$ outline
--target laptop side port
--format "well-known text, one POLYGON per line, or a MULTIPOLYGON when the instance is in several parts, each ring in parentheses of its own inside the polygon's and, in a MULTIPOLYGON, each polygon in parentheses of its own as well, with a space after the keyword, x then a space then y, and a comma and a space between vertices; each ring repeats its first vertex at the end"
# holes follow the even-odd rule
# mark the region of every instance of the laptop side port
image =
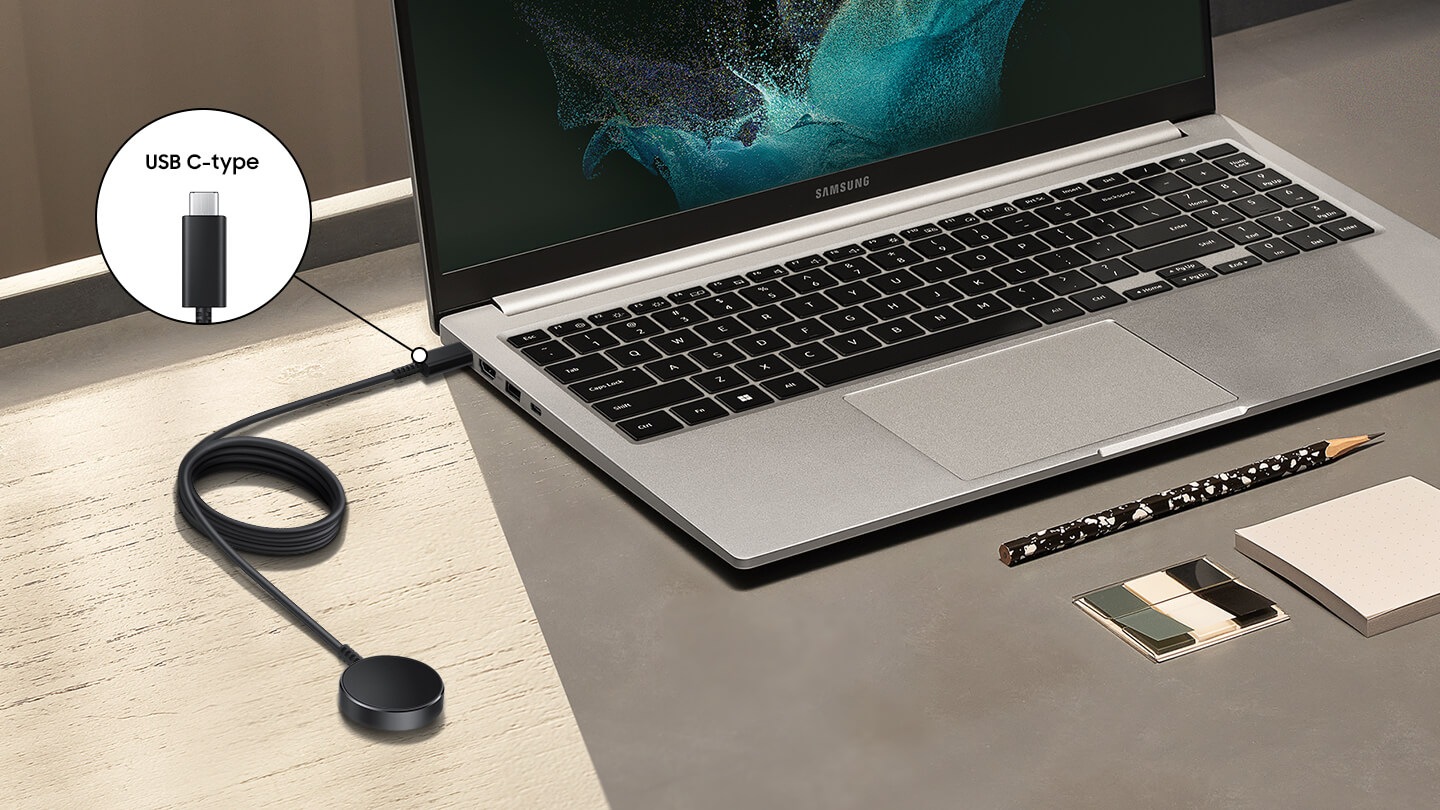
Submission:
POLYGON ((478 365, 480 370, 487 378, 494 379, 497 373, 495 368, 488 363, 483 357, 478 358, 478 365))
POLYGON ((504 387, 505 392, 513 399, 519 401, 524 397, 522 390, 512 383, 507 381, 504 387))

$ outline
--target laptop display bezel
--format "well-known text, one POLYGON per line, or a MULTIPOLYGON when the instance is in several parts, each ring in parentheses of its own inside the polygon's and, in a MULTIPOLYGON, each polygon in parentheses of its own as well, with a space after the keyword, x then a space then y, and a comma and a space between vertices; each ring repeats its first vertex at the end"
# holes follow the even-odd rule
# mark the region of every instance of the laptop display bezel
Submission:
POLYGON ((447 271, 438 266, 428 175, 431 168, 426 154, 408 11, 411 0, 394 0, 393 4, 410 144, 413 184, 426 277, 431 327, 436 329, 444 316, 492 302, 498 296, 832 209, 1026 157, 1164 121, 1179 121, 1216 112, 1209 0, 1194 0, 1202 6, 1205 75, 1198 79, 869 164, 858 170, 869 176, 869 184, 844 195, 816 198, 815 189, 855 177, 857 170, 828 175, 511 256, 447 271))

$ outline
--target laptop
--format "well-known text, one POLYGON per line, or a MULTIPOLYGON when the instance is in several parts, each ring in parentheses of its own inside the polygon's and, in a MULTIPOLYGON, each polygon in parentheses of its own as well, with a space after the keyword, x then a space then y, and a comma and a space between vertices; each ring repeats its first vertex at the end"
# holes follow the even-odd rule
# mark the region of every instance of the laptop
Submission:
POLYGON ((537 422, 733 567, 752 568, 1423 363, 1440 351, 1440 241, 1216 112, 1207 3, 1200 0, 980 0, 894 3, 887 0, 500 0, 484 3, 395 2, 431 319, 443 339, 474 350, 476 372, 537 422))

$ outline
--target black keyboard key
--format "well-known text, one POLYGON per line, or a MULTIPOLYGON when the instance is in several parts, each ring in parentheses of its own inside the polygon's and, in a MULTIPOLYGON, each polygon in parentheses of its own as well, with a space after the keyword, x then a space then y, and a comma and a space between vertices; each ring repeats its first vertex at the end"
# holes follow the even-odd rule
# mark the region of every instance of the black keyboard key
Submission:
POLYGON ((1091 215, 1091 212, 1087 211, 1074 201, 1065 201, 1036 208, 1034 212, 1052 224, 1057 225, 1085 218, 1091 215))
POLYGON ((1149 190, 1139 185, 1129 183, 1123 185, 1077 198, 1075 201, 1096 214, 1107 212, 1154 199, 1155 195, 1149 190))
POLYGON ((950 282, 956 289, 968 296, 972 296, 1006 287, 1006 283, 989 271, 983 271, 958 278, 950 282))
POLYGON ((925 331, 918 325, 906 318, 899 318, 870 327, 866 330, 879 339, 888 344, 896 343, 923 335, 925 331))
POLYGON ((668 381, 687 376, 700 370, 698 366, 687 358, 682 356, 677 356, 646 364, 644 368, 659 380, 668 381))
POLYGON ((1268 192, 1267 196, 1283 206, 1292 207, 1315 202, 1319 199, 1317 195, 1305 188, 1293 185, 1268 192))
POLYGON ((1176 174, 1167 174, 1162 176, 1152 178, 1143 182, 1144 187, 1157 195, 1167 195, 1192 188, 1192 183, 1176 174))
POLYGON ((866 252, 860 245, 851 244, 838 248, 825 251, 823 254, 825 258, 832 262, 838 262, 861 256, 866 252))
POLYGON ((954 304, 955 309, 972 320, 979 320, 1011 309, 1012 308, 993 294, 985 294, 954 304))
POLYGON ((1168 281, 1177 287, 1188 286, 1206 280, 1212 279, 1217 277, 1216 273, 1209 269, 1202 266, 1197 269, 1193 269, 1183 273, 1167 277, 1168 281))
POLYGON ((870 251, 878 251, 902 245, 904 241, 897 234, 889 234, 862 241, 862 246, 870 251))
POLYGON ((740 296, 732 292, 715 296, 706 300, 697 302, 695 306, 711 318, 720 318, 751 309, 751 305, 740 296))
POLYGON ((900 236, 907 241, 913 241, 930 238, 944 233, 937 225, 929 224, 925 224, 901 231, 900 236))
POLYGON ((1090 312, 1094 312, 1125 303, 1126 299, 1108 287, 1099 287, 1070 296, 1070 300, 1078 304, 1090 312))
POLYGON ((962 214, 942 220, 937 224, 946 230, 954 230, 974 226, 980 224, 981 220, 973 214, 962 214))
POLYGON ((792 367, 775 355, 765 355, 739 364, 735 367, 753 380, 760 381, 773 378, 793 371, 792 367))
POLYGON ((1161 161, 1162 166, 1169 169, 1174 170, 1197 164, 1203 161, 1197 154, 1190 153, 1169 158, 1161 161))
POLYGON ((850 307, 843 310, 821 316, 821 321, 837 331, 842 332, 867 326, 879 321, 874 315, 859 307, 850 307))
POLYGON ((1196 218, 1212 229, 1217 229, 1243 220, 1245 218, 1229 205, 1218 205, 1194 213, 1196 218))
POLYGON ((651 345, 668 355, 691 351, 703 347, 707 342, 689 329, 683 329, 661 335, 649 340, 651 345))
POLYGON ((967 271, 952 260, 946 259, 941 259, 917 266, 911 271, 928 282, 935 282, 955 277, 963 274, 967 271))
POLYGON ((785 262, 785 267, 789 270, 796 272, 821 267, 828 263, 824 257, 817 255, 812 255, 785 262))
POLYGON ((920 306, 928 308, 937 306, 963 298, 962 294, 949 285, 943 284, 935 284, 912 291, 906 294, 920 306))
POLYGON ((1195 185, 1204 185, 1226 179, 1229 175, 1224 170, 1209 164, 1197 164, 1180 169, 1178 173, 1195 185))
POLYGON ((561 339, 577 353, 586 354, 617 346, 620 342, 616 337, 607 332, 599 330, 593 330, 567 336, 561 339))
POLYGON ((740 313, 737 317, 744 326, 748 326, 752 329, 758 331, 768 329, 772 329, 795 320, 795 316, 779 307, 760 307, 759 310, 751 310, 747 313, 740 313))
POLYGON ((1007 239, 1008 235, 1003 231, 991 224, 987 223, 980 225, 955 231, 952 235, 965 243, 968 247, 976 248, 1007 239))
POLYGON ((1148 248, 1184 237, 1207 232, 1206 226, 1189 215, 1177 218, 1161 221, 1121 234, 1121 239, 1138 249, 1148 248))
POLYGON ((822 344, 817 343, 789 349, 780 353, 781 357, 789 363, 798 368, 806 368, 836 359, 837 355, 833 351, 822 344))
POLYGON ((655 380, 643 371, 638 369, 628 369, 608 374, 568 386, 570 390, 586 402, 593 402, 610 397, 643 389, 655 384, 655 380))
POLYGON ((1303 250, 1308 251, 1336 244, 1338 240, 1333 236, 1318 228, 1310 228, 1287 235, 1286 240, 1303 250))
POLYGON ((625 308, 617 308, 589 316, 589 320, 596 325, 604 325, 629 319, 631 315, 625 308))
POLYGON ((1051 195, 1044 193, 1036 193, 1021 199, 1014 201, 1014 205, 1021 210, 1030 210, 1045 205, 1054 203, 1055 199, 1051 195))
POLYGON ((1137 180, 1153 177, 1165 173, 1165 169, 1156 163, 1151 163, 1125 170, 1123 172, 1127 177, 1137 180))
POLYGON ((692 301, 709 296, 709 291, 703 287, 693 287, 676 292, 669 295, 671 301, 677 303, 682 303, 692 301))
POLYGON ((1061 250, 1035 257, 1036 262, 1051 272, 1062 272, 1083 267, 1091 262, 1075 249, 1066 248, 1061 250))
POLYGON ((1254 194, 1253 190, 1246 184, 1240 181, 1232 179, 1210 184, 1204 187, 1205 192, 1222 202, 1228 202, 1254 194))
POLYGON ((921 263, 925 260, 912 249, 902 246, 870 254, 869 259, 883 270, 891 270, 921 263))
POLYGON ((1138 275, 1137 271, 1122 261, 1116 260, 1111 260, 1083 268, 1083 272, 1100 283, 1108 283, 1133 276, 1138 275))
POLYGON ((1030 282, 1001 290, 997 294, 1000 298, 1012 307, 1019 308, 1046 301, 1054 297, 1047 289, 1034 282, 1030 282))
POLYGON ((1013 206, 1008 204, 999 204, 984 208, 976 212, 978 216, 983 219, 990 220, 1005 216, 1009 216, 1017 213, 1017 209, 1013 206))
POLYGON ((743 276, 735 276, 711 282, 707 285, 712 291, 717 293, 731 291, 743 287, 748 286, 749 282, 743 276))
POLYGON ((568 384, 616 370, 617 366, 605 357, 598 355, 593 355, 549 365, 544 369, 562 383, 568 384))
POLYGON ((663 355, 650 344, 641 342, 628 345, 608 350, 604 353, 619 366, 628 367, 658 359, 663 355))
POLYGON ((884 320, 899 317, 919 311, 920 306, 908 298, 900 295, 893 295, 880 300, 869 302, 863 305, 865 309, 880 319, 884 320))
POLYGON ((657 335, 664 331, 657 323, 647 316, 641 316, 627 321, 612 324, 606 328, 617 337, 624 341, 632 341, 657 335))
POLYGON ((1281 210, 1281 206, 1268 197, 1261 195, 1257 195, 1231 203, 1238 211, 1251 217, 1257 217, 1267 215, 1281 210))
POLYGON ((628 307, 632 313, 638 314, 637 315, 656 311, 669 308, 672 304, 666 298, 658 297, 632 304, 628 307))
POLYGON ((911 320, 928 331, 938 331, 965 323, 968 319, 956 310, 950 307, 939 307, 911 316, 911 320))
POLYGON ((686 356, 707 369, 712 369, 730 365, 745 359, 745 355, 733 346, 728 344, 723 344, 707 347, 691 352, 686 356))
POLYGON ((1355 218, 1346 218, 1339 220, 1328 222, 1323 226, 1325 230, 1339 239, 1345 241, 1374 233, 1374 229, 1355 218))
POLYGON ((1059 199, 1069 199, 1081 196, 1090 192, 1089 187, 1082 183, 1075 183, 1052 191, 1051 194, 1059 199))
POLYGON ((799 374, 792 374, 764 382, 763 387, 776 397, 782 400, 812 392, 818 390, 818 386, 807 378, 799 374))
POLYGON ((1116 234, 1132 227, 1132 223, 1120 214, 1112 212, 1083 220, 1077 224, 1094 236, 1098 237, 1116 234))
POLYGON ((1041 322, 1023 312, 1015 311, 957 327, 936 332, 908 341, 812 368, 808 373, 823 385, 833 386, 994 340, 1015 335, 1039 327, 1041 322))
POLYGON ((522 350, 525 355, 538 364, 545 365, 573 358, 575 354, 571 349, 558 341, 550 341, 529 346, 522 350))
POLYGON ((758 388, 753 386, 716 395, 716 399, 734 412, 741 412, 772 403, 773 399, 758 388))
POLYGON ((735 370, 726 368, 699 374, 692 378, 692 381, 711 393, 718 393, 746 385, 749 381, 735 370))
POLYGON ((1129 207, 1119 212, 1136 225, 1144 225, 1163 220, 1181 214, 1180 209, 1161 199, 1151 202, 1129 207))
POLYGON ((1017 236, 1050 227, 1049 223, 1044 219, 1033 213, 1026 212, 996 220, 993 224, 1012 236, 1017 236))
POLYGON ((1271 239, 1265 241, 1252 243, 1246 248, 1265 261, 1274 261, 1296 255, 1301 251, 1282 239, 1271 239))
POLYGON ((999 244, 996 248, 1012 259, 1021 259, 1051 250, 1051 245, 1034 236, 1024 236, 999 244))
POLYGON ((672 432, 681 429, 682 425, 672 415, 662 412, 617 422, 617 426, 633 439, 637 441, 641 441, 672 432))
POLYGON ((1093 261, 1102 261, 1131 252, 1132 248, 1120 240, 1114 237, 1104 237, 1094 241, 1079 245, 1077 249, 1093 261))
POLYGON ((997 268, 994 273, 1009 284, 1016 284, 1040 278, 1048 274, 1050 272, 1032 260, 1027 260, 997 268))
POLYGON ((1269 231, 1251 222, 1243 222, 1220 229, 1221 234, 1237 243, 1242 245, 1272 236, 1269 231))
POLYGON ((839 306, 821 293, 813 293, 794 300, 784 302, 780 305, 797 318, 803 318, 815 316, 836 310, 839 306))
POLYGON ((1183 211, 1192 212, 1216 205, 1218 201, 1209 195, 1197 190, 1193 190, 1171 195, 1165 199, 1170 203, 1183 211))
MULTIPOLYGON (((826 295, 838 304, 848 306, 859 304, 881 297, 880 293, 868 284, 862 281, 858 281, 829 290, 826 295)), ((928 266, 922 264, 922 268, 928 266)))
POLYGON ((1211 160, 1238 152, 1238 148, 1231 144, 1223 143, 1199 151, 1199 155, 1206 159, 1211 160))
POLYGON ((1039 237, 1051 246, 1057 248, 1075 245, 1089 241, 1092 235, 1077 224, 1070 223, 1040 233, 1039 237))
POLYGON ((1215 233, 1208 233, 1197 236, 1188 237, 1153 248, 1128 255, 1123 259, 1142 271, 1149 271, 1195 259, 1235 247, 1231 241, 1215 233))
POLYGON ((1125 291, 1125 295, 1132 300, 1138 300, 1162 293, 1174 289, 1171 285, 1164 281, 1154 281, 1146 285, 1125 291))
POLYGON ((796 296, 795 292, 778 281, 769 281, 739 291, 740 295, 756 306, 760 306, 785 300, 796 296))
POLYGON ((1257 218, 1257 222, 1276 234, 1282 234, 1301 229, 1306 227, 1308 223, 1302 218, 1287 210, 1274 214, 1257 218))
POLYGON ((964 245, 946 234, 917 241, 911 243, 911 248, 926 259, 932 260, 941 258, 965 250, 964 245))
POLYGON ((1081 272, 1071 271, 1052 276, 1041 280, 1042 285, 1057 295, 1063 296, 1096 286, 1095 282, 1081 272))
POLYGON ((1254 188, 1260 191, 1267 191, 1289 185, 1291 182, 1289 178, 1273 170, 1267 169, 1244 175, 1241 179, 1254 188))
POLYGON ((813 318, 780 327, 776 331, 784 339, 794 344, 801 344, 816 340, 833 335, 835 331, 817 319, 813 318))
POLYGON ((734 317, 724 317, 713 321, 696 325, 693 329, 699 335, 709 341, 718 343, 751 333, 750 329, 734 317))
POLYGON ((759 283, 775 279, 786 275, 787 271, 783 267, 777 266, 773 266, 748 272, 745 276, 752 282, 759 283))
POLYGON ((1320 224, 1345 217, 1344 212, 1329 202, 1321 201, 1300 205, 1292 210, 1312 223, 1320 224))
POLYGON ((563 336, 577 333, 581 331, 587 330, 592 326, 589 322, 583 319, 576 319, 570 321, 550 326, 547 331, 556 336, 563 336))
POLYGON ((517 348, 521 348, 543 342, 550 338, 543 330, 535 330, 533 331, 509 337, 508 342, 517 348))
POLYGON ((904 270, 897 270, 869 279, 868 283, 872 285, 882 293, 889 294, 905 291, 920 286, 923 282, 914 274, 904 270))
POLYGON ((827 266, 824 270, 842 282, 851 281, 881 272, 879 268, 867 259, 862 257, 844 260, 827 266))
POLYGON ((847 357, 877 348, 883 344, 867 332, 863 331, 853 331, 826 339, 824 343, 839 354, 847 357))
POLYGON ((677 416, 687 424, 693 426, 729 415, 727 411, 711 399, 703 399, 672 408, 671 413, 677 416))
POLYGON ((805 272, 797 273, 787 278, 783 279, 783 283, 790 287, 798 293, 803 294, 813 292, 834 286, 839 282, 831 275, 821 270, 811 270, 805 272))
POLYGON ((1241 175, 1264 169, 1265 165, 1248 154, 1238 152, 1218 160, 1214 160, 1214 163, 1234 175, 1241 175))
POLYGON ((1258 258, 1254 256, 1247 256, 1239 259, 1214 265, 1213 269, 1222 274, 1228 274, 1262 265, 1262 261, 1258 258))
POLYGON ((1112 174, 1101 177, 1089 181, 1090 186, 1098 190, 1104 190, 1121 186, 1130 181, 1123 174, 1117 173, 1112 174))
POLYGON ((752 335, 736 339, 733 343, 751 357, 762 356, 789 347, 790 343, 774 332, 760 332, 752 335))
POLYGON ((686 380, 678 380, 605 400, 594 405, 595 410, 613 422, 701 398, 702 392, 686 380))
POLYGON ((1205 265, 1197 261, 1190 261, 1171 267, 1162 269, 1157 272, 1158 277, 1168 280, 1180 275, 1198 270, 1205 269, 1205 265))
POLYGON ((954 257, 960 264, 970 270, 980 270, 1002 264, 1008 261, 1004 254, 993 248, 980 248, 954 257))
POLYGON ((707 316, 694 306, 689 304, 685 304, 671 309, 654 312, 653 319, 667 329, 677 329, 708 320, 707 316))
POLYGON ((1085 314, 1085 310, 1068 300, 1060 299, 1028 308, 1028 312, 1047 324, 1052 324, 1085 314))

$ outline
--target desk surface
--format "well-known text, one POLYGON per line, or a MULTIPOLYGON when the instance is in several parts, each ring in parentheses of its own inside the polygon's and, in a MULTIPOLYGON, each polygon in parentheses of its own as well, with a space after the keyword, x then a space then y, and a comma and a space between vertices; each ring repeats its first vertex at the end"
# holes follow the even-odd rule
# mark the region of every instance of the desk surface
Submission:
MULTIPOLYGON (((1440 373, 1430 367, 1018 491, 748 575, 727 570, 469 376, 358 400, 269 431, 325 455, 348 485, 355 507, 342 548, 321 560, 265 564, 284 588, 361 651, 413 654, 442 668, 452 691, 444 726, 394 745, 345 727, 332 706, 337 664, 218 564, 201 542, 179 538, 168 486, 176 459, 209 425, 400 362, 397 349, 294 284, 275 305, 236 324, 198 331, 137 316, 0 352, 0 450, 4 463, 0 572, 10 589, 0 606, 0 698, 11 729, 0 741, 0 790, 40 805, 169 804, 202 798, 232 803, 344 796, 360 803, 426 800, 470 805, 583 806, 601 802, 595 773, 615 807, 1296 806, 1429 805, 1440 783, 1433 761, 1440 738, 1440 623, 1432 619, 1368 640, 1233 550, 1233 529, 1404 474, 1440 482, 1440 373), (1203 553, 1223 563, 1293 613, 1293 622, 1157 667, 1145 662, 1068 604, 1078 592, 1203 553), (1174 517, 1107 542, 1011 571, 994 561, 997 542, 1151 490, 1327 436, 1385 429, 1393 439, 1334 468, 1174 517), (292 725, 249 717, 278 709, 292 725)), ((1433 131, 1440 8, 1426 0, 1356 0, 1338 7, 1217 40, 1221 110, 1424 227, 1440 234, 1440 135, 1433 131)), ((403 249, 307 276, 413 342, 423 342, 415 249, 403 249)), ((242 514, 294 521, 312 507, 282 494, 253 499, 242 480, 213 495, 242 514)))

